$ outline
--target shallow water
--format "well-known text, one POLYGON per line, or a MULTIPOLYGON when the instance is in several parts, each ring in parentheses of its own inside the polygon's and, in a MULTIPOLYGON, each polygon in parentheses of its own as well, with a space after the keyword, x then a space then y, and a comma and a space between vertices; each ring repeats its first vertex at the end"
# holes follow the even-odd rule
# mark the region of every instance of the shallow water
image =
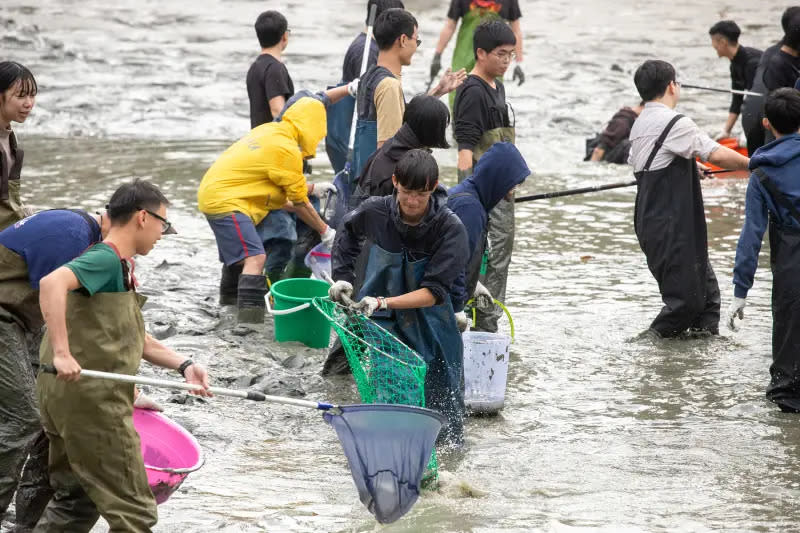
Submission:
MULTIPOLYGON (((800 488, 799 429, 796 417, 780 413, 763 399, 770 358, 769 274, 765 255, 749 300, 743 331, 706 340, 636 341, 659 308, 658 292, 632 231, 633 189, 520 204, 508 303, 517 325, 505 409, 499 417, 469 419, 465 452, 440 456, 443 482, 440 491, 426 494, 404 519, 380 531, 797 531, 800 488)), ((215 305, 219 268, 212 234, 195 208, 195 189, 209 163, 248 126, 244 73, 256 51, 251 22, 263 8, 277 7, 287 14, 293 32, 286 59, 297 87, 319 88, 337 79, 341 57, 364 15, 345 1, 270 4, 211 0, 200 5, 150 0, 120 8, 95 0, 73 2, 6 0, 0 12, 0 53, 32 66, 41 85, 36 108, 28 123, 18 128, 26 153, 24 197, 32 206, 101 208, 118 183, 135 176, 156 180, 174 202, 168 216, 179 230, 137 261, 137 273, 150 300, 145 313, 152 332, 174 327, 177 333, 164 342, 206 364, 218 384, 242 387, 259 380, 267 392, 346 402, 356 398, 352 384, 344 378, 325 380, 318 375, 323 352, 271 341, 271 323, 254 331, 236 327, 232 313, 215 305)), ((708 43, 707 28, 722 16, 740 20, 744 44, 764 47, 778 37, 782 3, 772 0, 707 5, 681 0, 665 5, 630 0, 614 3, 580 0, 569 3, 523 2, 527 84, 507 89, 516 113, 520 147, 535 173, 523 188, 530 193, 630 180, 628 167, 580 164, 584 140, 620 106, 637 102, 630 73, 644 58, 658 56, 675 63, 682 81, 726 87, 728 62, 717 58, 708 43)), ((149 390, 202 444, 208 460, 160 510, 159 531, 372 531, 376 524, 358 500, 336 437, 318 413, 220 398, 183 405, 169 402, 170 393, 149 390)), ((711 256, 727 306, 736 241, 743 217, 744 180, 704 181, 711 256)), ((433 47, 445 12, 445 4, 410 0, 406 4, 418 16, 423 47, 404 77, 407 95, 424 88, 433 47)), ((680 109, 710 131, 719 128, 727 114, 727 96, 684 90, 680 109)), ((447 177, 453 178, 454 151, 436 151, 447 177)), ((323 156, 315 161, 315 180, 331 177, 323 156)), ((175 377, 143 365, 142 373, 175 377)))

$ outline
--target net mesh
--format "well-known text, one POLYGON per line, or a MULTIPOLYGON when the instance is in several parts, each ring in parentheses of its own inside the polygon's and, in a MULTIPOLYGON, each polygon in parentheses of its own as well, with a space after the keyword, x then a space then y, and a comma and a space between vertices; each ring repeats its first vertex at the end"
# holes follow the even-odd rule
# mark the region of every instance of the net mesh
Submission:
MULTIPOLYGON (((425 407, 425 378, 427 367, 422 357, 392 334, 364 315, 332 301, 327 298, 314 298, 313 304, 329 321, 341 341, 361 399, 362 403, 375 403, 396 404, 425 407)), ((437 476, 438 467, 434 449, 428 466, 429 472, 425 475, 426 480, 437 476)))

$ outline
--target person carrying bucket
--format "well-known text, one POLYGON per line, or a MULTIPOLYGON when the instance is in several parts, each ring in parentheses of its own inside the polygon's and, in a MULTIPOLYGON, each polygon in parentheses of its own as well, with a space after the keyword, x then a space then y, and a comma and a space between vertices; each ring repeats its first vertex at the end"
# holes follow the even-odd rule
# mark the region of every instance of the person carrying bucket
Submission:
POLYGON ((427 365, 425 384, 426 406, 445 414, 449 423, 443 434, 445 440, 455 443, 463 442, 463 393, 461 389, 463 354, 463 347, 451 300, 451 292, 456 278, 464 269, 468 255, 468 242, 465 227, 446 206, 447 192, 438 183, 438 167, 432 155, 423 149, 410 150, 397 164, 393 178, 395 192, 392 196, 371 197, 345 216, 333 248, 332 265, 334 283, 328 293, 332 300, 345 304, 371 317, 422 356, 427 365), (355 263, 363 247, 369 253, 364 267, 357 271, 355 263), (361 288, 354 296, 354 284, 361 288))
MULTIPOLYGON (((717 53, 718 57, 725 57, 730 60, 730 67, 731 89, 742 91, 752 89, 756 72, 762 53, 759 49, 744 46, 739 43, 739 38, 741 31, 738 25, 732 20, 722 20, 713 25, 709 30, 712 46, 717 53)), ((744 99, 744 95, 732 93, 728 117, 721 131, 715 138, 717 140, 731 136, 731 132, 738 119, 744 99)), ((749 142, 752 132, 745 131, 745 135, 748 139, 748 152, 751 157, 757 147, 749 142)))
POLYGON ((783 88, 772 92, 766 99, 764 127, 772 132, 776 140, 761 147, 750 161, 751 174, 745 201, 745 219, 737 246, 733 273, 734 297, 727 314, 727 323, 730 329, 735 329, 734 318, 743 319, 748 291, 752 287, 762 240, 765 232, 769 226, 770 262, 772 273, 772 311, 773 319, 771 379, 766 391, 766 397, 785 412, 800 413, 800 353, 797 349, 800 338, 800 186, 796 179, 800 171, 800 94, 794 88, 783 88))
POLYGON ((133 426, 134 385, 105 381, 80 380, 81 368, 134 375, 142 358, 155 365, 179 371, 190 382, 208 388, 208 376, 205 367, 179 355, 147 334, 140 309, 145 299, 136 292, 133 259, 136 254, 146 255, 164 234, 176 233, 167 219, 168 201, 156 186, 146 181, 138 180, 119 187, 113 194, 107 207, 110 228, 103 242, 95 244, 80 256, 42 278, 40 288, 41 311, 47 326, 40 352, 40 364, 54 366, 59 376, 40 373, 37 379, 37 391, 42 422, 49 439, 49 472, 54 494, 35 530, 43 532, 89 531, 102 514, 113 531, 147 532, 157 521, 156 504, 148 484, 138 436, 133 426))
POLYGON ((35 383, 43 321, 39 305, 38 292, 40 280, 54 270, 75 258, 108 233, 110 224, 107 216, 94 216, 80 210, 54 209, 33 214, 0 232, 0 420, 0 439, 4 444, 0 449, 0 520, 7 509, 16 490, 16 526, 20 529, 33 529, 52 494, 47 473, 48 441, 43 431, 36 402, 35 383))
MULTIPOLYGON (((353 158, 352 175, 359 176, 368 158, 402 127, 405 102, 401 81, 402 67, 411 65, 411 60, 421 43, 418 37, 418 22, 412 14, 402 9, 388 9, 377 18, 374 27, 374 37, 379 49, 377 64, 368 69, 360 79, 356 101, 357 119, 353 158)), ((448 69, 435 88, 428 90, 429 95, 439 97, 456 89, 463 81, 466 75, 464 70, 453 72, 448 69)))
MULTIPOLYGON (((507 21, 516 39, 515 51, 517 64, 513 70, 512 81, 517 81, 520 86, 525 80, 525 76, 521 66, 523 59, 523 36, 520 23, 521 13, 518 0, 451 0, 446 20, 440 34, 430 69, 430 80, 435 79, 441 69, 441 56, 453 35, 460 19, 461 25, 456 40, 456 45, 452 59, 452 71, 463 69, 468 72, 472 70, 476 62, 473 47, 474 33, 479 24, 488 20, 500 20, 507 21)), ((450 107, 454 106, 454 95, 450 94, 450 107)))
MULTIPOLYGON (((271 210, 289 209, 321 236, 323 243, 330 247, 336 231, 325 223, 309 201, 309 195, 322 196, 334 187, 328 183, 318 186, 307 183, 302 170, 303 160, 314 157, 317 146, 326 133, 326 111, 324 102, 312 97, 301 97, 282 114, 281 120, 259 126, 228 148, 207 171, 198 189, 198 207, 207 219, 215 236, 220 260, 223 264, 220 286, 220 305, 238 304, 239 322, 259 323, 264 321, 266 281, 263 271, 266 260, 266 253, 258 227, 271 210)), ((347 95, 347 87, 343 86, 324 93, 332 103, 347 95)))
POLYGON ((664 305, 647 332, 658 337, 675 337, 687 331, 704 335, 717 334, 720 315, 719 287, 708 257, 707 227, 696 157, 727 169, 747 169, 749 158, 715 142, 690 119, 673 111, 680 98, 680 83, 676 80, 674 67, 665 61, 648 60, 637 68, 633 81, 646 106, 632 128, 629 162, 632 166, 637 183, 637 193, 634 211, 634 229, 650 270, 658 284, 664 305))
MULTIPOLYGON (((355 103, 355 97, 346 97, 339 102, 330 106, 328 110, 328 131, 325 141, 326 152, 335 175, 344 169, 348 153, 348 145, 355 103)), ((405 9, 402 0, 367 0, 367 15, 365 31, 360 32, 353 40, 349 46, 344 57, 342 68, 342 76, 339 85, 347 84, 361 77, 361 67, 370 24, 369 13, 374 5, 376 18, 388 9, 396 8, 405 9)), ((370 38, 366 68, 376 65, 379 51, 374 38, 370 38)))
MULTIPOLYGON (((501 20, 490 20, 481 23, 475 30, 473 41, 473 54, 476 59, 475 65, 464 84, 458 89, 453 110, 454 136, 458 144, 458 174, 460 180, 472 174, 472 168, 493 144, 499 142, 514 142, 515 134, 502 82, 497 79, 504 74, 512 59, 517 40, 511 28, 501 20)), ((489 235, 490 251, 486 271, 481 281, 499 302, 505 302, 507 276, 513 250, 515 230, 514 201, 503 199, 491 210, 489 222, 489 235)), ((496 332, 501 312, 493 307, 487 311, 478 310, 475 329, 481 331, 496 332)))
POLYGON ((25 66, 13 61, 1 61, 0 66, 0 231, 26 217, 26 213, 20 197, 21 170, 23 162, 23 152, 11 127, 12 122, 24 123, 33 108, 38 88, 34 75, 25 66))
POLYGON ((467 231, 469 246, 469 261, 464 271, 458 277, 453 288, 453 305, 460 324, 464 330, 467 318, 463 309, 466 302, 470 297, 475 298, 477 307, 488 309, 494 307, 492 294, 479 280, 484 259, 488 254, 488 225, 491 211, 501 200, 513 198, 514 189, 526 180, 530 173, 528 166, 517 148, 512 143, 496 143, 490 147, 477 164, 472 175, 448 191, 447 205, 460 219, 467 231))

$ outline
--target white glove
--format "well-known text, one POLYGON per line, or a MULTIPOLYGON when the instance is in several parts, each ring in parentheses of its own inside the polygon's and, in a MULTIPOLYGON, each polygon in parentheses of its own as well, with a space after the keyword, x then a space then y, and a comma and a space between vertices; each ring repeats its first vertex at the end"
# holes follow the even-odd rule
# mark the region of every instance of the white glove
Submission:
POLYGON ((353 303, 352 299, 353 291, 354 290, 352 284, 346 281, 336 281, 329 289, 328 295, 331 300, 335 302, 342 303, 346 305, 352 305, 353 303))
POLYGON ((743 311, 746 305, 746 298, 735 297, 729 306, 726 318, 727 325, 730 330, 735 330, 737 329, 734 323, 734 319, 738 316, 740 320, 744 320, 744 313, 743 311))
POLYGON ((469 325, 469 322, 465 312, 466 311, 462 311, 455 313, 455 317, 457 326, 458 326, 459 332, 463 332, 467 330, 469 325))
POLYGON ((138 394, 135 399, 133 404, 135 408, 138 408, 152 410, 162 412, 164 411, 163 407, 154 400, 148 396, 141 392, 137 390, 138 394))
POLYGON ((311 183, 312 187, 309 194, 318 198, 321 198, 325 196, 330 192, 335 194, 337 190, 334 184, 330 182, 321 182, 317 183, 311 183))
POLYGON ((335 230, 328 225, 327 228, 321 235, 321 241, 324 246, 329 249, 332 249, 334 241, 336 234, 335 230))
POLYGON ((352 305, 351 308, 369 317, 377 310, 382 309, 387 309, 386 298, 365 296, 359 302, 352 305))
POLYGON ((494 300, 491 294, 487 288, 479 281, 478 281, 475 289, 472 296, 474 298, 476 307, 479 309, 484 310, 491 309, 494 304, 494 300))
POLYGON ((731 136, 731 132, 728 130, 722 130, 718 132, 713 136, 713 140, 718 141, 724 138, 727 138, 731 136))
POLYGON ((357 78, 348 83, 347 87, 348 93, 351 97, 356 98, 357 96, 359 85, 359 78, 357 78))

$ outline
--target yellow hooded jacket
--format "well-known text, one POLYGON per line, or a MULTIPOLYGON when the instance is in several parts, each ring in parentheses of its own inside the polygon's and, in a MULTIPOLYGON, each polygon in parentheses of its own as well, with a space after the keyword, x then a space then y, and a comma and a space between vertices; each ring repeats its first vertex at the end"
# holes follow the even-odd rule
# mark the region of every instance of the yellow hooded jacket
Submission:
POLYGON ((229 147, 214 163, 204 175, 198 191, 198 205, 201 212, 208 215, 224 214, 236 211, 246 214, 257 224, 271 211, 282 208, 288 199, 295 204, 308 202, 306 179, 302 172, 303 158, 314 157, 318 143, 327 135, 326 112, 323 103, 313 98, 305 97, 300 99, 287 110, 280 122, 267 123, 252 129, 250 133, 229 147))

